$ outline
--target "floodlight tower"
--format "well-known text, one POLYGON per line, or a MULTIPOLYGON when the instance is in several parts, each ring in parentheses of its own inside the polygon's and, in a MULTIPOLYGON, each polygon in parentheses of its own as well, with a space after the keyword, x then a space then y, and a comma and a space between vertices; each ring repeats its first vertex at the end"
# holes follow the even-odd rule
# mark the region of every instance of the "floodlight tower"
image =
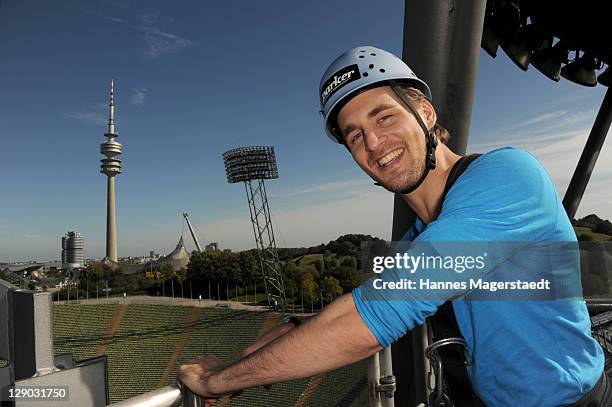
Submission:
POLYGON ((264 179, 278 179, 278 171, 273 146, 251 146, 249 147, 241 147, 227 151, 223 155, 228 183, 244 182, 256 244, 257 245, 264 283, 269 305, 279 306, 283 310, 286 303, 286 298, 281 270, 277 252, 270 212, 267 198, 264 179), (270 304, 270 297, 274 300, 275 304, 270 304))
POLYGON ((107 222, 106 245, 106 259, 117 263, 116 215, 115 210, 115 176, 121 173, 121 161, 119 157, 122 151, 122 145, 114 140, 119 135, 115 133, 114 110, 114 81, 111 79, 111 85, 109 109, 109 115, 108 130, 105 134, 108 140, 100 144, 100 153, 107 157, 101 160, 101 172, 107 176, 107 222))

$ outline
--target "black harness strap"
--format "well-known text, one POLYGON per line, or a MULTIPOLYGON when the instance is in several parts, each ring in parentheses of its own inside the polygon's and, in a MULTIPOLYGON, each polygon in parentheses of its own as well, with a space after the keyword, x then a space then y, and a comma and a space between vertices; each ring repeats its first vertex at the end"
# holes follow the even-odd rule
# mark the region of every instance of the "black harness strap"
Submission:
MULTIPOLYGON (((441 358, 446 386, 454 407, 481 407, 485 405, 474 392, 467 373, 464 348, 459 345, 449 345, 439 348, 438 352, 441 358)), ((451 301, 446 301, 429 320, 433 333, 434 342, 444 339, 455 337, 463 338, 459 329, 451 301)), ((452 168, 446 183, 442 198, 443 203, 449 190, 454 183, 467 168, 481 154, 472 154, 459 159, 452 168)), ((439 383, 435 385, 443 385, 439 383)))

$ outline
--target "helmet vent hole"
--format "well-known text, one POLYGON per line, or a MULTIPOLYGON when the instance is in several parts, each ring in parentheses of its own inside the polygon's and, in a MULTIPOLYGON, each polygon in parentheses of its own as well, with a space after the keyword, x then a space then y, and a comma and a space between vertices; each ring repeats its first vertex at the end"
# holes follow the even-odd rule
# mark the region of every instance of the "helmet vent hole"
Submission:
POLYGON ((364 58, 364 56, 363 55, 359 55, 358 58, 364 58))
POLYGON ((363 74, 364 77, 367 77, 368 75, 367 71, 366 73, 365 71, 363 74))
POLYGON ((371 64, 369 66, 370 69, 374 68, 374 66, 375 65, 371 64))
POLYGON ((374 53, 370 53, 371 56, 376 56, 376 54, 374 53))
POLYGON ((364 50, 360 50, 359 52, 363 53, 367 51, 364 50))
POLYGON ((386 72, 384 71, 386 70, 381 68, 379 71, 382 73, 386 72))

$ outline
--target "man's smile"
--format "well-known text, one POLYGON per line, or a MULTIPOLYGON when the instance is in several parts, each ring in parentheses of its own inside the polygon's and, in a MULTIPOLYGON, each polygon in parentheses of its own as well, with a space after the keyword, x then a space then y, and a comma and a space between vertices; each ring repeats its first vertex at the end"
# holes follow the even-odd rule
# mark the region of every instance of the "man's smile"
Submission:
POLYGON ((383 156, 380 158, 376 160, 376 162, 380 168, 384 168, 388 166, 392 163, 396 161, 396 159, 402 155, 405 149, 400 147, 393 150, 387 153, 383 156))

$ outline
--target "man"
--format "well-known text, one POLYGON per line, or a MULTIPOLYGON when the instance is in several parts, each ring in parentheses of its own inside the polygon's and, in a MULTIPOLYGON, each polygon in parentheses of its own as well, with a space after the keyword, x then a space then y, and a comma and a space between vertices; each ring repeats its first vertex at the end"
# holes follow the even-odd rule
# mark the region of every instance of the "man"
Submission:
MULTIPOLYGON (((321 109, 327 134, 332 140, 345 145, 358 165, 381 186, 402 196, 418 216, 416 225, 402 240, 430 241, 575 241, 575 236, 551 180, 536 160, 524 151, 508 148, 495 150, 476 159, 457 180, 443 200, 444 189, 451 170, 460 158, 443 144, 448 135, 437 123, 429 88, 398 58, 381 49, 363 46, 347 51, 333 62, 320 81, 321 109)), ((475 392, 487 406, 553 406, 592 401, 594 406, 604 405, 604 397, 612 398, 612 391, 602 376, 604 361, 602 349, 591 337, 589 316, 583 301, 542 301, 538 302, 502 301, 453 301, 452 305, 472 363, 467 371, 475 392)), ((330 304, 321 313, 296 327, 284 325, 269 333, 247 349, 245 357, 227 366, 211 356, 206 356, 180 368, 178 379, 210 404, 217 398, 251 387, 312 376, 368 357, 387 346, 434 314, 443 301, 388 300, 384 291, 378 291, 379 298, 367 299, 363 294, 372 284, 368 282, 330 304)))

